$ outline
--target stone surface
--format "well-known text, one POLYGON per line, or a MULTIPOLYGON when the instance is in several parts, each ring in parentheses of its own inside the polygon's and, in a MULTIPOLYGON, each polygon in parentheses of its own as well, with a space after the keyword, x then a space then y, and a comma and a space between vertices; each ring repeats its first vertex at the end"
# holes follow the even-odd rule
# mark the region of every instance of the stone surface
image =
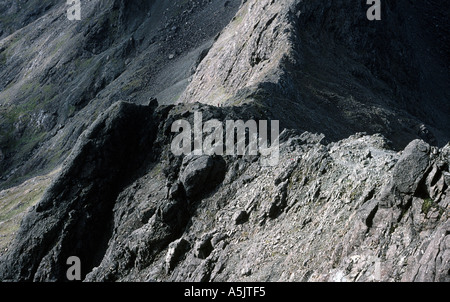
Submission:
POLYGON ((170 243, 167 253, 165 261, 166 267, 166 272, 169 273, 176 265, 178 261, 180 261, 181 256, 188 250, 189 250, 189 242, 182 238, 170 243))
POLYGON ((411 194, 415 193, 420 181, 421 181, 425 171, 429 166, 430 156, 429 158, 430 146, 422 141, 416 140, 408 145, 403 152, 403 153, 395 167, 393 173, 393 180, 396 188, 402 193, 407 194, 411 194))
POLYGON ((84 21, 71 23, 66 19, 64 1, 28 1, 20 7, 17 1, 0 1, 0 187, 7 187, 65 162, 41 200, 25 213, 20 229, 0 259, 0 281, 65 281, 68 256, 81 257, 83 281, 449 281, 450 128, 448 15, 450 2, 425 1, 386 1, 383 6, 384 22, 367 22, 365 3, 348 1, 252 0, 145 1, 97 0, 83 2, 84 21), (175 156, 170 149, 173 122, 183 118, 192 124, 196 110, 207 120, 281 120, 280 159, 276 167, 261 166, 260 156, 175 156))
POLYGON ((15 1, 0 0, 0 97, 0 148, 4 156, 0 163, 0 189, 17 184, 26 179, 59 166, 74 146, 79 136, 100 114, 117 101, 126 101, 146 105, 151 98, 157 97, 160 103, 170 104, 175 102, 188 83, 189 79, 204 55, 204 51, 210 48, 214 38, 233 17, 240 6, 241 0, 231 0, 225 8, 222 0, 207 0, 176 2, 169 0, 148 1, 94 0, 82 3, 82 22, 69 22, 66 17, 68 5, 66 1, 52 0, 44 1, 32 0, 22 3, 15 1))
MULTIPOLYGON (((188 119, 193 118, 193 112, 184 113, 185 105, 157 108, 121 103, 112 107, 85 132, 59 175, 42 200, 26 215, 18 235, 8 251, 1 259, 0 276, 1 280, 65 280, 65 259, 76 252, 84 263, 83 279, 87 281, 400 281, 449 281, 449 255, 448 250, 449 217, 448 210, 450 191, 444 180, 448 167, 447 147, 430 152, 427 143, 415 140, 402 152, 390 151, 383 136, 358 134, 337 142, 329 143, 306 139, 314 134, 288 132, 280 145, 280 162, 276 168, 260 166, 259 161, 244 157, 223 156, 225 177, 208 191, 192 199, 175 188, 201 185, 185 181, 191 173, 198 174, 195 180, 203 180, 202 174, 213 170, 214 158, 188 155, 178 159, 170 155, 170 138, 165 135, 164 120, 176 120, 182 115, 188 119), (104 172, 104 164, 110 169, 123 172, 106 174, 101 182, 91 180, 104 172), (180 182, 167 193, 168 177, 180 182), (111 194, 98 197, 98 185, 111 194), (424 192, 433 192, 433 197, 423 196, 424 192), (134 129, 135 135, 122 133, 134 129), (143 133, 151 137, 141 141, 143 133), (127 161, 116 161, 126 155, 127 161), (99 228, 100 224, 110 230, 99 228)), ((196 110, 206 110, 219 116, 225 109, 196 104, 196 110)), ((241 115, 238 109, 227 108, 227 116, 241 115)))

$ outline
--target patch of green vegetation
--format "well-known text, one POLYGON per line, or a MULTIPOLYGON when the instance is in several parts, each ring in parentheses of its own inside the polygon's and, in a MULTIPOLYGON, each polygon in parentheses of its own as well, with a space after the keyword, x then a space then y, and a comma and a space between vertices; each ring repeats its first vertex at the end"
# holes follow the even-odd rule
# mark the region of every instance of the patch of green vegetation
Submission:
POLYGON ((10 23, 16 18, 16 15, 14 14, 5 14, 0 16, 0 23, 5 23, 3 24, 10 23))
POLYGON ((264 103, 259 96, 255 95, 257 96, 253 96, 246 99, 242 102, 243 104, 251 102, 254 106, 253 107, 259 115, 264 116, 266 115, 267 107, 264 103))
POLYGON ((247 11, 248 11, 247 8, 244 7, 250 5, 247 3, 249 2, 245 3, 243 8, 241 8, 240 13, 234 17, 232 21, 236 26, 240 26, 241 25, 243 21, 247 11))
POLYGON ((40 142, 45 138, 46 134, 45 132, 40 132, 36 133, 26 133, 28 134, 22 136, 16 143, 20 146, 20 150, 24 150, 24 152, 29 152, 40 142))
POLYGON ((7 142, 7 148, 5 148, 5 152, 14 152, 15 160, 20 162, 27 158, 40 142, 44 139, 47 134, 45 131, 42 131, 33 129, 31 130, 27 129, 24 134, 19 137, 16 137, 12 134, 5 136, 3 142, 7 142))
POLYGON ((7 125, 12 125, 13 122, 16 121, 19 115, 19 112, 14 107, 10 107, 3 110, 2 111, 2 122, 7 125))
POLYGON ((189 0, 178 0, 177 2, 177 6, 175 8, 175 15, 180 15, 184 10, 186 8, 185 5, 189 3, 189 0))
POLYGON ((119 18, 119 10, 117 9, 113 10, 112 10, 110 14, 108 16, 108 20, 110 25, 115 24, 118 22, 119 18))
POLYGON ((433 208, 437 208, 438 207, 436 203, 430 198, 425 198, 423 203, 422 206, 422 214, 423 212, 426 216, 427 215, 429 211, 433 208))
POLYGON ((90 66, 91 66, 93 59, 93 57, 87 59, 83 59, 77 58, 74 62, 75 66, 77 70, 82 70, 86 69, 90 66))
POLYGON ((303 174, 301 170, 299 169, 295 169, 291 175, 291 176, 289 179, 288 187, 288 191, 294 190, 292 189, 298 184, 298 180, 304 179, 303 178, 303 174))
POLYGON ((223 104, 228 101, 231 100, 232 96, 226 91, 225 87, 221 86, 222 87, 218 87, 209 95, 208 99, 216 105, 217 105, 217 102, 221 102, 223 104))
POLYGON ((349 197, 351 201, 355 201, 359 199, 362 195, 363 193, 362 186, 357 186, 359 187, 353 188, 352 187, 351 192, 349 196, 349 197))
POLYGON ((77 110, 76 106, 75 106, 71 104, 69 104, 67 113, 68 115, 68 117, 70 117, 74 116, 77 110))
POLYGON ((24 125, 28 125, 31 120, 31 115, 30 113, 36 110, 38 106, 36 102, 32 101, 28 101, 21 104, 4 109, 1 113, 3 118, 1 127, 2 131, 0 131, 1 138, 1 142, 7 145, 6 151, 14 152, 17 159, 27 156, 34 148, 46 135, 45 131, 29 127, 25 129, 24 133, 19 136, 17 132, 14 128, 17 123, 24 125))
POLYGON ((6 52, 2 52, 0 55, 0 66, 5 65, 6 65, 7 59, 6 52))
POLYGON ((240 25, 242 24, 243 20, 244 19, 242 14, 239 15, 238 14, 234 20, 235 24, 239 26, 240 25))
POLYGON ((241 106, 244 102, 244 100, 240 99, 242 100, 237 100, 232 103, 232 107, 233 106, 237 107, 235 106, 241 106))
POLYGON ((14 50, 19 42, 23 37, 18 34, 15 34, 11 39, 8 43, 6 47, 6 48, 3 53, 8 57, 12 56, 12 54, 14 50))
POLYGON ((151 176, 153 177, 157 177, 161 175, 162 175, 162 166, 159 162, 158 164, 154 166, 151 172, 151 176))
POLYGON ((127 92, 131 92, 135 90, 141 86, 142 84, 142 80, 140 79, 134 79, 122 87, 122 91, 127 92))
POLYGON ((46 84, 42 86, 38 83, 33 81, 24 83, 19 89, 19 92, 24 101, 15 106, 10 109, 10 115, 13 119, 17 119, 19 116, 31 113, 43 108, 51 102, 57 93, 53 84, 46 84))
POLYGON ((56 171, 55 171, 45 176, 40 176, 29 180, 17 186, 0 192, 0 255, 4 250, 4 248, 8 246, 10 242, 19 228, 22 217, 29 207, 37 203, 42 197, 46 189, 47 189, 51 182, 52 177, 54 176, 56 171))
POLYGON ((34 90, 38 87, 37 84, 38 83, 32 82, 30 81, 25 83, 19 88, 22 95, 26 95, 34 92, 34 90))
POLYGON ((41 87, 42 97, 41 101, 38 105, 39 108, 43 108, 48 105, 51 104, 53 104, 54 99, 58 96, 58 92, 55 88, 53 84, 47 84, 41 87))
POLYGON ((9 27, 13 26, 15 21, 17 20, 17 15, 15 14, 3 14, 1 15, 0 16, 0 27, 5 29, 9 29, 9 27))
POLYGON ((181 91, 177 93, 172 97, 172 103, 175 104, 178 102, 183 93, 183 91, 181 91))
POLYGON ((51 57, 57 54, 58 52, 66 42, 68 40, 63 39, 60 39, 54 46, 52 49, 51 57))
POLYGON ((1 206, 7 209, 0 213, 0 221, 8 220, 20 213, 33 204, 39 200, 42 196, 46 187, 42 186, 44 187, 39 187, 34 189, 29 192, 24 192, 26 193, 13 199, 8 200, 6 204, 1 206))

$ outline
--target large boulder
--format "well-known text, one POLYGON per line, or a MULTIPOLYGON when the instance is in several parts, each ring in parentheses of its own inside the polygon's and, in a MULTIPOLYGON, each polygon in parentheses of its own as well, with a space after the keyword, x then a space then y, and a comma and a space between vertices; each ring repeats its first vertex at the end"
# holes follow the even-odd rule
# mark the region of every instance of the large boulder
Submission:
POLYGON ((186 196, 191 199, 196 197, 201 193, 208 191, 213 188, 224 179, 226 168, 226 164, 222 157, 202 155, 200 157, 189 153, 183 160, 181 171, 179 177, 179 179, 185 188, 186 196))
POLYGON ((396 188, 400 193, 407 194, 411 194, 415 193, 424 175, 424 172, 430 167, 430 146, 422 140, 414 140, 406 147, 394 168, 393 175, 393 181, 396 188))

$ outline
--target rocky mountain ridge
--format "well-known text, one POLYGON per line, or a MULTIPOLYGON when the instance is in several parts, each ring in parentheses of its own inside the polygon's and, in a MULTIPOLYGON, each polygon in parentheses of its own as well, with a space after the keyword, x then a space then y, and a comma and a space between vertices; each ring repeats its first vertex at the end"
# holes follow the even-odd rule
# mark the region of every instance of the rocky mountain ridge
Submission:
POLYGON ((166 1, 124 1, 120 0, 88 1, 82 4, 82 21, 68 21, 66 14, 67 6, 65 1, 0 1, 0 29, 6 28, 0 46, 0 188, 7 188, 23 180, 55 169, 66 157, 83 131, 94 121, 98 114, 117 101, 128 101, 139 104, 146 104, 155 96, 162 103, 174 103, 182 92, 204 51, 209 48, 218 32, 228 23, 238 9, 240 1, 186 1, 182 2, 166 1))
POLYGON ((16 18, 0 18, 0 135, 0 162, 3 187, 10 187, 21 180, 63 164, 41 199, 27 211, 15 237, 0 257, 0 281, 66 281, 67 257, 80 257, 83 281, 450 281, 448 204, 450 200, 449 89, 449 50, 446 5, 429 0, 418 3, 383 0, 382 22, 369 22, 365 17, 366 1, 354 4, 347 1, 252 0, 240 1, 132 1, 110 0, 85 2, 82 22, 72 23, 65 18, 65 6, 57 1, 17 1, 0 1, 0 11, 16 18), (279 165, 265 168, 259 156, 173 155, 171 125, 180 118, 193 123, 195 112, 202 112, 204 120, 281 120, 279 165))
POLYGON ((65 258, 75 254, 82 260, 84 281, 449 281, 448 221, 450 144, 439 150, 420 140, 413 141, 401 153, 388 150, 384 137, 359 134, 335 143, 326 143, 323 136, 309 133, 297 134, 285 130, 280 136, 280 162, 276 169, 261 166, 259 157, 173 156, 167 136, 172 121, 182 116, 189 119, 195 111, 207 112, 218 118, 245 116, 245 112, 237 112, 231 107, 225 116, 222 109, 195 104, 189 110, 183 106, 155 108, 155 104, 143 107, 127 103, 117 103, 101 116, 82 136, 61 171, 40 202, 28 213, 10 250, 3 258, 0 271, 2 280, 16 280, 53 281, 64 280, 66 272, 65 258))

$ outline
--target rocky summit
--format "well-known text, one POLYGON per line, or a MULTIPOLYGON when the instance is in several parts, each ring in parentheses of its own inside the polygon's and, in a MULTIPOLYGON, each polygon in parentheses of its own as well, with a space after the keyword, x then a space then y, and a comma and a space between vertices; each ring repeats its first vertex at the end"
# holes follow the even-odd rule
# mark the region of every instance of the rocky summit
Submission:
POLYGON ((386 281, 450 282, 450 118, 450 4, 427 0, 417 2, 381 0, 379 20, 369 20, 367 1, 247 0, 148 1, 102 0, 81 1, 79 6, 60 1, 0 1, 0 281, 68 281, 69 259, 80 259, 79 279, 86 281, 284 281, 297 282, 332 281, 363 282, 386 281), (242 131, 230 132, 230 121, 243 126, 242 131), (279 121, 279 129, 270 131, 274 121, 279 121), (251 153, 252 141, 260 152, 251 153), (274 158, 267 162, 267 151, 274 158))

